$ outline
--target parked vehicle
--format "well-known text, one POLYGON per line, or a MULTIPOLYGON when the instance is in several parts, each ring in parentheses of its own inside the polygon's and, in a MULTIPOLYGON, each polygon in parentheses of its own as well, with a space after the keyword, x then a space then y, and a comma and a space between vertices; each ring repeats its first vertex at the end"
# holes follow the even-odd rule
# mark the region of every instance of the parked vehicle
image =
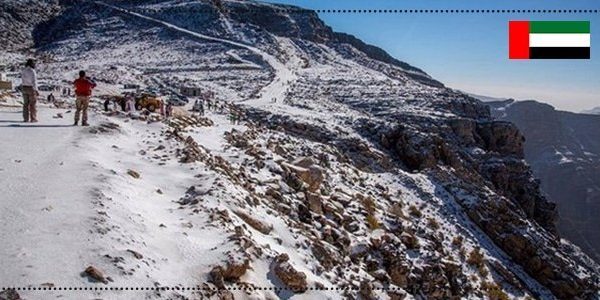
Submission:
POLYGON ((151 112, 153 112, 160 108, 161 104, 162 103, 160 99, 152 95, 148 94, 142 94, 140 97, 136 98, 136 102, 135 106, 136 110, 141 110, 145 108, 146 109, 151 112))

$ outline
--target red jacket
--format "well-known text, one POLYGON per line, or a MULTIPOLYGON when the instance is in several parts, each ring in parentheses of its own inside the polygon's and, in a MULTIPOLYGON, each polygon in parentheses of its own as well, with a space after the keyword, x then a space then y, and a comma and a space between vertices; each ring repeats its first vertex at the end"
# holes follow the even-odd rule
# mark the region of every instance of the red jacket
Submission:
POLYGON ((92 90, 92 89, 96 87, 96 84, 90 80, 86 77, 87 78, 80 78, 74 81, 75 91, 76 96, 91 96, 92 90))

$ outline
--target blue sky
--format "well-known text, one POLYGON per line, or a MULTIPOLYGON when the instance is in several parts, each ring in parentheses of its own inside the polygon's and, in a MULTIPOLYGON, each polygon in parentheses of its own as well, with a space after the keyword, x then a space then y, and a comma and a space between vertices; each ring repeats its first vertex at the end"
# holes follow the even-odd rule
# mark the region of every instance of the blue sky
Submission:
MULTIPOLYGON (((352 34, 366 42, 381 47, 397 58, 420 68, 450 87, 482 95, 536 100, 549 103, 562 110, 579 111, 600 105, 600 14, 558 13, 533 14, 521 13, 489 14, 443 14, 327 13, 320 13, 321 19, 335 30, 352 34), (592 60, 533 60, 517 61, 508 59, 507 25, 509 20, 591 20, 592 60)), ((389 0, 271 0, 267 2, 292 4, 311 9, 594 9, 600 10, 600 0, 576 0, 566 1, 548 0, 464 1, 421 0, 417 1, 389 0)))

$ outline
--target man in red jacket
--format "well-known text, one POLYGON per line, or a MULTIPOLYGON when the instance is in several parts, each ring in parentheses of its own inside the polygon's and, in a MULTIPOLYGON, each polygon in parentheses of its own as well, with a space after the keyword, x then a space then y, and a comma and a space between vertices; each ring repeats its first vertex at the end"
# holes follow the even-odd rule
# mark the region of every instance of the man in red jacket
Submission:
POLYGON ((96 84, 88 78, 86 76, 85 71, 80 71, 78 79, 74 81, 75 90, 76 98, 76 106, 75 119, 74 126, 77 126, 81 113, 82 115, 82 126, 90 126, 87 122, 88 119, 87 110, 92 92, 92 89, 96 87, 96 84))

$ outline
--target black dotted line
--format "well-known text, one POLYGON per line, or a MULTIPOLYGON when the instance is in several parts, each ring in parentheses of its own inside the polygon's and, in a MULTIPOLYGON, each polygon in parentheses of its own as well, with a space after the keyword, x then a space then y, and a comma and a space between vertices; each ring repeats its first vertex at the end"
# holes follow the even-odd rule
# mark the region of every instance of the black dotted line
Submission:
POLYGON ((10 290, 21 291, 172 291, 220 291, 224 290, 233 291, 251 291, 255 290, 280 291, 352 291, 368 290, 381 291, 400 291, 404 289, 397 287, 376 287, 370 288, 348 287, 309 287, 306 289, 301 289, 285 287, 250 287, 246 286, 242 287, 226 287, 222 288, 212 287, 203 287, 198 286, 194 287, 1 287, 2 291, 10 290))
POLYGON ((385 9, 373 10, 369 9, 363 10, 332 10, 328 9, 326 10, 313 10, 314 12, 321 13, 483 13, 487 14, 492 13, 598 13, 599 9, 579 9, 575 10, 571 9, 554 9, 550 10, 542 9, 515 9, 511 10, 503 9, 499 10, 493 9, 444 9, 446 10, 438 9, 404 9, 400 10, 396 9, 385 9))
MULTIPOLYGON (((599 13, 600 9, 318 9, 314 10, 308 9, 286 9, 274 8, 268 11, 282 13, 348 13, 359 14, 380 13, 411 14, 419 13, 433 14, 454 14, 471 13, 488 14, 511 13, 557 13, 561 14, 568 13, 599 13)), ((224 12, 245 13, 261 13, 267 10, 265 9, 254 10, 240 9, 229 10, 225 9, 224 12)), ((214 13, 214 10, 202 9, 193 12, 197 13, 214 13)))

